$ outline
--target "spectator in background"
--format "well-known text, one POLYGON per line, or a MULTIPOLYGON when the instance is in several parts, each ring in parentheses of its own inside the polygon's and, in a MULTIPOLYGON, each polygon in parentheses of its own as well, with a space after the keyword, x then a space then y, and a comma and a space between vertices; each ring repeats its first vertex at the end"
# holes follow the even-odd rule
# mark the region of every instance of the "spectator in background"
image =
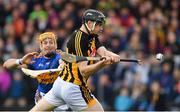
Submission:
POLYGON ((131 55, 136 53, 137 51, 142 49, 143 47, 141 43, 140 42, 140 35, 136 32, 132 33, 132 34, 130 38, 129 43, 126 48, 126 50, 130 53, 128 54, 132 54, 131 55))
POLYGON ((148 75, 150 70, 150 67, 149 60, 145 53, 140 50, 138 52, 137 50, 136 57, 142 61, 143 62, 143 66, 135 66, 135 70, 139 76, 140 80, 139 78, 140 83, 145 84, 147 84, 149 79, 148 75))
POLYGON ((23 78, 21 73, 19 71, 15 71, 14 76, 13 74, 13 79, 12 84, 10 89, 10 93, 9 97, 5 100, 4 105, 7 108, 11 108, 16 109, 16 105, 17 106, 21 107, 19 108, 26 107, 27 103, 27 99, 25 95, 26 91, 28 87, 28 85, 26 85, 23 78))
POLYGON ((103 75, 102 73, 99 79, 99 84, 97 85, 99 90, 100 89, 102 90, 98 92, 99 100, 101 103, 105 111, 106 110, 112 110, 111 105, 112 107, 113 101, 112 103, 113 98, 113 95, 111 96, 108 95, 111 94, 113 90, 113 89, 112 85, 113 86, 111 81, 109 77, 111 75, 107 73, 104 73, 103 75))
POLYGON ((148 54, 155 54, 159 52, 162 52, 163 51, 162 46, 162 45, 159 40, 157 36, 154 28, 151 28, 150 30, 149 28, 148 39, 147 43, 145 43, 145 52, 148 54))
MULTIPOLYGON (((0 103, 3 104, 3 102, 8 95, 12 81, 11 79, 11 75, 10 72, 9 72, 3 68, 3 65, 2 67, 3 63, 1 59, 0 62, 0 103)), ((0 108, 2 106, 1 104, 0 108)))
POLYGON ((46 29, 47 25, 47 16, 48 16, 46 11, 44 11, 41 5, 41 4, 38 3, 34 5, 33 10, 30 14, 30 18, 28 18, 38 23, 35 25, 37 25, 37 29, 41 31, 44 31, 46 29))
POLYGON ((173 96, 173 102, 172 100, 173 104, 172 102, 171 106, 179 107, 180 105, 180 69, 179 68, 175 68, 174 73, 173 71, 173 76, 175 80, 174 82, 173 91, 174 94, 170 94, 173 96))
POLYGON ((146 85, 140 82, 136 79, 137 81, 133 83, 132 92, 131 97, 133 101, 133 103, 130 110, 136 110, 145 111, 147 108, 147 100, 145 92, 146 92, 146 85))
POLYGON ((153 81, 150 86, 149 91, 147 95, 148 95, 147 97, 148 101, 148 105, 147 110, 150 111, 160 111, 167 110, 168 108, 167 104, 167 100, 163 93, 162 92, 161 87, 158 81, 153 81))
POLYGON ((115 35, 111 37, 111 47, 110 45, 111 51, 112 51, 117 54, 121 51, 121 48, 119 42, 120 44, 120 37, 115 35))
POLYGON ((13 26, 15 30, 15 34, 17 39, 21 38, 22 34, 24 33, 25 27, 25 23, 21 15, 19 8, 14 10, 13 10, 12 14, 12 18, 13 26))
POLYGON ((120 11, 119 9, 120 16, 119 17, 121 25, 127 29, 128 30, 132 27, 133 23, 134 17, 130 14, 129 9, 124 7, 124 9, 123 7, 120 11))
POLYGON ((114 107, 116 111, 126 111, 130 110, 133 104, 133 100, 130 96, 130 92, 128 88, 129 87, 122 87, 118 95, 119 96, 116 96, 115 100, 114 107))
POLYGON ((160 74, 160 78, 159 82, 162 88, 162 90, 166 96, 166 98, 168 101, 172 100, 172 95, 170 95, 174 93, 172 93, 173 91, 172 92, 173 89, 173 84, 174 80, 173 77, 173 73, 171 71, 171 67, 170 63, 167 62, 169 61, 164 61, 162 64, 162 69, 160 73, 161 75, 160 74))
POLYGON ((167 40, 166 47, 170 48, 171 49, 173 54, 180 54, 180 44, 178 44, 177 37, 174 32, 168 32, 167 35, 167 40))

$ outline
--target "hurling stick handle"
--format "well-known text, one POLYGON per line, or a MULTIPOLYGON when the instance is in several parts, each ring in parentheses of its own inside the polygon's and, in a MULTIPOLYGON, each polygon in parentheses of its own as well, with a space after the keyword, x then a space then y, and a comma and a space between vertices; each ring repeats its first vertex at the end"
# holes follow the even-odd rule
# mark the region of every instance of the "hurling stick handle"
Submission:
POLYGON ((139 63, 140 61, 141 60, 131 59, 120 59, 121 62, 132 62, 139 63))
MULTIPOLYGON (((125 62, 133 62, 137 63, 141 62, 141 60, 133 59, 120 59, 120 61, 125 62)), ((107 58, 104 57, 95 57, 93 58, 98 58, 98 60, 102 60, 107 58)))
POLYGON ((90 60, 97 61, 102 60, 102 57, 87 57, 87 60, 92 61, 90 60))
MULTIPOLYGON (((102 60, 107 58, 104 57, 86 57, 80 56, 76 56, 76 60, 77 62, 82 61, 97 61, 102 60)), ((120 59, 121 62, 133 62, 137 63, 142 62, 140 60, 134 59, 120 59)))
MULTIPOLYGON (((133 59, 120 59, 120 62, 133 62, 137 63, 141 62, 141 60, 133 59)), ((105 57, 101 57, 100 60, 107 59, 105 57)))
POLYGON ((76 56, 76 60, 77 62, 82 61, 97 61, 101 60, 101 57, 88 57, 80 56, 76 56))

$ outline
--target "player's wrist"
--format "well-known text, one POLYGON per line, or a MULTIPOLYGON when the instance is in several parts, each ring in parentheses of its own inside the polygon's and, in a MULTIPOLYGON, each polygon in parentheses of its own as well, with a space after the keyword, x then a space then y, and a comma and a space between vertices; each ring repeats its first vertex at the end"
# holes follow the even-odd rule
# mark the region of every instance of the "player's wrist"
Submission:
POLYGON ((99 65, 96 65, 100 68, 99 69, 105 66, 106 64, 105 65, 104 60, 102 60, 96 63, 99 65))
POLYGON ((22 59, 16 59, 16 64, 18 65, 22 65, 23 64, 22 59))

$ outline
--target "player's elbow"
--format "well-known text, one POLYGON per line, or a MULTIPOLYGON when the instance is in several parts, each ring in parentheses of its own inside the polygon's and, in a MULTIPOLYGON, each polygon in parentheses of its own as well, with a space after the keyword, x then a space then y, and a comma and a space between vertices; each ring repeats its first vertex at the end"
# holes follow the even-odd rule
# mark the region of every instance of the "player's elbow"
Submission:
POLYGON ((86 70, 84 69, 79 69, 81 73, 82 74, 86 74, 86 70))
POLYGON ((3 64, 3 68, 6 68, 7 70, 8 66, 6 62, 5 61, 3 64))
POLYGON ((82 68, 80 69, 79 69, 81 73, 82 76, 85 77, 89 76, 90 73, 89 73, 87 69, 82 68))
POLYGON ((11 68, 11 65, 9 61, 5 61, 7 62, 4 62, 3 67, 7 69, 11 68))
POLYGON ((88 77, 93 73, 89 72, 84 72, 86 71, 82 72, 81 71, 81 75, 86 79, 88 79, 88 77))

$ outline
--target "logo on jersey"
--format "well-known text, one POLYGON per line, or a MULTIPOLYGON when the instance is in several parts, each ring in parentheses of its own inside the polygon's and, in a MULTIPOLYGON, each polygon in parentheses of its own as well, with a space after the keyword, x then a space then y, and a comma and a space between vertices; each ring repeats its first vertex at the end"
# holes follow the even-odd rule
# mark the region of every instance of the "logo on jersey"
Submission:
POLYGON ((47 61, 46 66, 49 66, 50 62, 48 62, 47 61))
POLYGON ((40 67, 42 67, 45 66, 41 63, 37 65, 40 67))
POLYGON ((91 57, 95 57, 96 55, 96 48, 94 48, 91 53, 90 55, 91 57))
POLYGON ((96 56, 96 49, 95 42, 95 38, 93 38, 93 39, 90 43, 90 47, 91 51, 90 56, 92 57, 96 56))

